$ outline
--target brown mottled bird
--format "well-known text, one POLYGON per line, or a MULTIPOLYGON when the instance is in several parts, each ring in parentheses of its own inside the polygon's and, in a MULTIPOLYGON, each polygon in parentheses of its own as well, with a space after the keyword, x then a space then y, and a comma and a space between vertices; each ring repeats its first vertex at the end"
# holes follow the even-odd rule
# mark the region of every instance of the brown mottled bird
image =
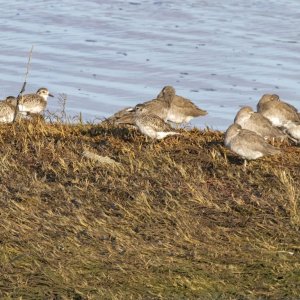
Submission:
POLYGON ((278 95, 274 94, 264 94, 260 100, 257 105, 257 111, 270 120, 274 126, 280 127, 284 127, 288 121, 296 122, 300 122, 300 117, 297 109, 293 106, 287 103, 280 100, 278 95))
MULTIPOLYGON (((193 117, 203 116, 207 114, 207 112, 199 108, 193 103, 189 100, 183 97, 176 95, 175 89, 171 86, 165 86, 158 95, 155 99, 139 104, 138 103, 136 107, 142 106, 146 109, 144 111, 157 116, 166 121, 170 121, 174 123, 180 124, 185 122, 189 122, 193 117)), ((129 119, 133 119, 129 112, 122 116, 116 120, 116 124, 128 122, 129 119)))
POLYGON ((134 117, 137 109, 143 108, 143 112, 146 113, 157 116, 165 121, 167 121, 168 112, 170 107, 170 102, 174 96, 175 90, 171 87, 164 87, 157 98, 138 104, 134 107, 124 109, 118 112, 107 120, 112 120, 114 124, 129 124, 134 125, 135 123, 134 117))
POLYGON ((252 160, 262 157, 262 156, 279 154, 281 151, 266 142, 262 137, 258 135, 254 132, 246 129, 242 129, 240 125, 236 124, 232 124, 227 130, 225 134, 225 138, 224 142, 225 146, 231 150, 245 159, 252 160))
POLYGON ((284 140, 289 137, 279 129, 273 126, 271 122, 261 114, 253 111, 252 107, 246 106, 239 110, 235 117, 234 122, 242 127, 242 129, 246 129, 252 131, 266 139, 277 139, 284 140))
POLYGON ((165 121, 169 120, 168 119, 168 115, 170 107, 171 104, 175 96, 175 90, 174 88, 170 86, 165 86, 161 91, 158 96, 154 99, 137 105, 136 107, 143 107, 143 112, 146 113, 150 113, 159 117, 165 121))
POLYGON ((129 119, 129 124, 134 125, 138 128, 141 133, 153 139, 162 139, 170 135, 174 135, 181 134, 173 130, 171 126, 158 116, 150 113, 147 108, 142 105, 137 105, 134 110, 132 114, 132 118, 129 119))
POLYGON ((40 113, 44 111, 47 105, 47 102, 48 96, 53 97, 53 95, 49 93, 48 89, 46 88, 39 88, 35 94, 26 94, 20 97, 19 102, 18 108, 20 113, 24 114, 33 113, 31 114, 36 114, 40 113))
POLYGON ((0 122, 3 123, 8 123, 13 122, 16 108, 16 98, 12 96, 8 96, 5 100, 1 101, 0 102, 0 122))

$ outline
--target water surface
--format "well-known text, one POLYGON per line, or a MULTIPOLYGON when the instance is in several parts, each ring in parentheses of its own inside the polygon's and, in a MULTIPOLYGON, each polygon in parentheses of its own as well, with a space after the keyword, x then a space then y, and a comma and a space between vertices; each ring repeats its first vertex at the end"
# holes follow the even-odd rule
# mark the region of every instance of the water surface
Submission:
MULTIPOLYGON (((82 112, 84 119, 90 121, 108 116, 121 108, 154 98, 164 85, 174 85, 178 94, 189 98, 209 112, 208 116, 195 120, 192 124, 202 128, 206 125, 216 129, 225 129, 232 121, 236 112, 240 106, 247 105, 254 107, 262 94, 272 92, 299 108, 300 69, 299 65, 300 47, 299 43, 300 31, 300 2, 296 0, 287 1, 281 0, 260 1, 206 0, 167 1, 147 0, 118 1, 114 0, 94 1, 64 0, 34 1, 17 0, 13 1, 0 1, 1 8, 0 29, 1 44, 0 59, 0 96, 17 95, 24 79, 29 49, 34 45, 31 68, 28 78, 27 92, 31 92, 45 85, 54 94, 66 93, 68 97, 67 107, 70 114, 74 115, 82 112)), ((57 99, 49 99, 49 109, 55 111, 60 107, 57 99)))

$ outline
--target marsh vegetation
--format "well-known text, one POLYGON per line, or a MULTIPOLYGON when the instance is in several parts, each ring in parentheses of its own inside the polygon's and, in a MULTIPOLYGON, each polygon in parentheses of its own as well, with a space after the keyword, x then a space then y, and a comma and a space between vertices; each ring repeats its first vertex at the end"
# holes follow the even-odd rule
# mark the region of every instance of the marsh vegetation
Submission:
POLYGON ((0 255, 1 259, 0 294, 2 299, 256 299, 295 299, 299 296, 300 256, 299 232, 300 222, 300 167, 300 148, 287 143, 279 145, 283 151, 282 155, 262 158, 251 162, 244 168, 243 161, 223 146, 224 132, 193 129, 189 131, 180 130, 181 135, 171 136, 161 141, 151 142, 132 128, 76 123, 46 122, 36 119, 32 121, 22 120, 12 124, 3 124, 0 128, 0 202, 1 226, 0 233, 0 255), (98 161, 97 156, 108 157, 117 163, 98 161))

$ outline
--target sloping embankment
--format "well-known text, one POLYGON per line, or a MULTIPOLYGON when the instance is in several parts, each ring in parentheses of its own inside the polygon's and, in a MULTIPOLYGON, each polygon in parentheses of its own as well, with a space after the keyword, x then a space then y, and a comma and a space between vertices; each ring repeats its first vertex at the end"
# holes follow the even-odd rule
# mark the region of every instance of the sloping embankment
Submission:
POLYGON ((46 299, 217 299, 297 298, 300 293, 300 245, 299 241, 300 213, 300 147, 282 145, 283 155, 252 161, 245 170, 242 161, 222 146, 223 134, 219 132, 193 130, 155 143, 148 142, 134 130, 123 128, 110 128, 88 125, 73 125, 33 123, 24 122, 16 125, 0 125, 0 213, 1 217, 0 234, 0 255, 1 259, 0 298, 46 299), (100 156, 112 158, 116 163, 109 160, 103 163, 100 156), (83 156, 84 151, 91 156, 83 156))

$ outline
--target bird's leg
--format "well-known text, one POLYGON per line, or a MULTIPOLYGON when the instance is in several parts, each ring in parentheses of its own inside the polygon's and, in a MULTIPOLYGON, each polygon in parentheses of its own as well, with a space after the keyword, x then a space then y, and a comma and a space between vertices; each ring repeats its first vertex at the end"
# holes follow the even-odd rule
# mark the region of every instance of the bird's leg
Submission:
POLYGON ((149 149, 153 150, 154 148, 154 146, 156 139, 151 139, 150 143, 148 143, 148 145, 149 149))
POLYGON ((245 171, 247 167, 247 161, 248 160, 244 159, 244 162, 243 167, 245 171))
POLYGON ((274 147, 275 143, 275 137, 272 137, 271 142, 271 143, 274 147))

